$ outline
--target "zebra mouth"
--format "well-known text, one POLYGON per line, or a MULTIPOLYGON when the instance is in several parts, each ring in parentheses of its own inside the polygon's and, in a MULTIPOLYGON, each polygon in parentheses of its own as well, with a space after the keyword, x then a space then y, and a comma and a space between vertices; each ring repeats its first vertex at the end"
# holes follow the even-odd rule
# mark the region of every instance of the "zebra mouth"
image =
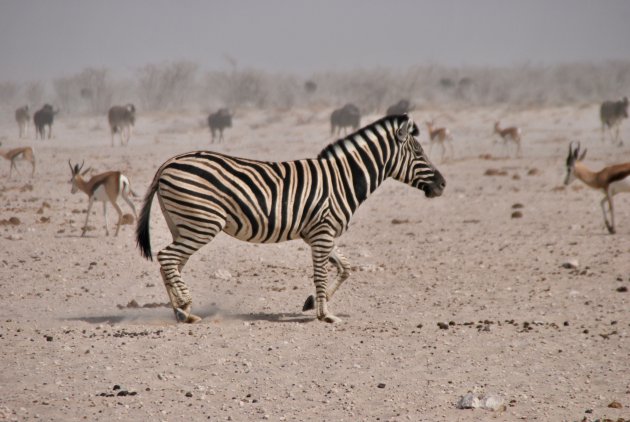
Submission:
POLYGON ((439 186, 431 185, 424 185, 422 188, 427 198, 432 198, 437 197, 441 195, 443 191, 443 189, 438 187, 439 186))

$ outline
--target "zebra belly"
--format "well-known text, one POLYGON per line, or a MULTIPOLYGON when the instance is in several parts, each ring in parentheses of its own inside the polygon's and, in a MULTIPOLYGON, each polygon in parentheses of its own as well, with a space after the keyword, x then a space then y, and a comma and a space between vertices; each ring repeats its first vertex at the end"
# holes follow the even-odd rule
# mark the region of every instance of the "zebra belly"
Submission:
POLYGON ((229 215, 226 218, 226 223, 223 231, 227 234, 237 239, 253 243, 277 243, 289 240, 293 240, 301 238, 300 233, 302 228, 299 225, 297 229, 282 231, 279 227, 274 230, 270 229, 276 225, 272 225, 268 219, 260 219, 256 221, 256 225, 250 224, 247 220, 237 219, 229 215))

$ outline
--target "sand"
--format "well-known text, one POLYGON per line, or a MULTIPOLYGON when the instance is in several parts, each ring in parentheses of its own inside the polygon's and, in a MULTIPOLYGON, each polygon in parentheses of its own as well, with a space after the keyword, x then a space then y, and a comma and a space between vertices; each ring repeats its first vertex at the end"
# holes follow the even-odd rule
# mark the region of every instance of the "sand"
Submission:
MULTIPOLYGON (((329 109, 241 110, 223 144, 212 144, 201 113, 144 113, 139 109, 136 129, 128 146, 111 148, 106 117, 57 116, 51 140, 17 140, 17 126, 11 120, 0 124, 2 147, 33 145, 38 162, 35 177, 29 179, 30 168, 20 163, 21 174, 8 181, 8 161, 0 161, 0 232, 2 247, 0 266, 0 420, 143 420, 402 421, 511 420, 572 421, 630 418, 630 195, 615 197, 617 235, 607 234, 599 205, 601 194, 576 181, 567 188, 562 186, 568 142, 577 139, 589 150, 586 161, 593 169, 630 159, 630 124, 622 125, 625 147, 600 140, 597 104, 540 109, 477 108, 456 110, 420 109, 412 114, 417 122, 433 119, 452 130, 456 155, 442 162, 438 146, 432 149, 435 163, 448 181, 443 197, 433 199, 390 179, 361 207, 337 245, 352 263, 352 275, 337 293, 329 308, 344 321, 333 325, 317 321, 312 312, 300 312, 305 298, 314 292, 309 247, 300 240, 273 245, 252 245, 221 235, 191 258, 183 273, 194 297, 194 311, 205 318, 196 325, 177 324, 167 302, 157 263, 142 259, 135 246, 134 225, 124 225, 118 237, 105 236, 101 206, 94 206, 87 235, 81 238, 88 196, 70 193, 68 159, 94 171, 121 170, 130 178, 137 210, 159 164, 176 154, 201 148, 263 160, 288 160, 314 156, 333 139, 329 134, 329 109), (492 126, 500 118, 502 126, 519 125, 523 132, 523 158, 507 157, 501 144, 493 144, 492 126), (456 408, 458 400, 467 393, 500 395, 505 405, 497 410, 456 408)), ((158 206, 154 204, 151 221, 153 251, 166 246, 171 238, 158 206)), ((114 233, 115 212, 109 207, 109 228, 114 233)), ((428 148, 425 126, 420 137, 428 148)), ((364 116, 365 124, 379 116, 364 116)))

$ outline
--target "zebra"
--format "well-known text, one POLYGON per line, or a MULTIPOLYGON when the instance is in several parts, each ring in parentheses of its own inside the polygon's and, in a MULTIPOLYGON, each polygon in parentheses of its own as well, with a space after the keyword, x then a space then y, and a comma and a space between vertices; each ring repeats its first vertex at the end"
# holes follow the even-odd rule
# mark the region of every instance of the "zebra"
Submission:
POLYGON ((622 145, 623 143, 619 136, 619 130, 621 123, 624 118, 628 118, 628 98, 624 97, 621 101, 606 101, 602 103, 600 107, 601 133, 603 142, 605 138, 604 135, 606 126, 609 130, 613 141, 618 141, 618 145, 622 145), (613 128, 616 129, 614 137, 612 134, 613 128))
POLYGON ((441 196, 446 184, 444 178, 429 160, 417 138, 419 127, 406 115, 385 117, 325 147, 316 158, 282 162, 267 162, 235 157, 208 151, 195 151, 178 155, 166 161, 158 170, 146 194, 136 229, 136 240, 142 256, 152 261, 149 227, 151 205, 156 192, 165 219, 173 238, 172 242, 157 254, 161 274, 177 320, 181 322, 193 323, 202 319, 191 313, 192 297, 181 276, 182 269, 191 255, 222 231, 240 240, 257 243, 276 243, 288 240, 302 239, 311 247, 315 296, 308 296, 302 311, 316 309, 317 319, 330 323, 341 321, 328 310, 328 303, 337 289, 350 276, 348 260, 335 248, 335 239, 346 231, 351 217, 357 209, 382 182, 390 177, 423 191, 427 198, 441 196), (328 287, 326 261, 331 262, 337 269, 337 279, 328 287))

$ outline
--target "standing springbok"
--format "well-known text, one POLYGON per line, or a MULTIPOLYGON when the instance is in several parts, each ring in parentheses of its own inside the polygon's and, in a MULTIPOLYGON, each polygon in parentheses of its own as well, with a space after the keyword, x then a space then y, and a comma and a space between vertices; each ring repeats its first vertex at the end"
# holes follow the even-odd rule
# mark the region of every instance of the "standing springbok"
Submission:
POLYGON ((447 128, 443 127, 436 128, 434 127, 435 123, 433 119, 432 121, 425 121, 429 135, 430 140, 429 149, 429 155, 431 155, 432 148, 434 143, 438 142, 442 148, 441 161, 444 161, 444 158, 446 150, 446 144, 448 143, 451 154, 451 158, 454 158, 454 152, 452 140, 452 136, 450 132, 447 128))
POLYGON ((494 133, 498 134, 502 138, 503 144, 507 150, 507 145, 508 141, 515 143, 517 148, 517 157, 522 157, 521 140, 521 131, 519 127, 513 126, 502 129, 500 127, 500 122, 496 120, 494 127, 494 133))
POLYGON ((29 161, 32 167, 31 178, 34 174, 35 170, 35 159, 33 149, 29 146, 25 147, 19 147, 4 151, 5 150, 0 150, 0 155, 6 159, 10 161, 10 169, 8 179, 11 179, 12 171, 15 167, 17 173, 20 173, 16 165, 17 161, 29 161))
POLYGON ((602 141, 605 141, 605 128, 608 128, 613 142, 618 141, 618 145, 622 145, 623 143, 619 136, 619 132, 621 123, 624 118, 628 118, 628 98, 624 97, 621 101, 606 101, 601 104, 600 109, 600 113, 602 141), (613 129, 615 129, 615 133, 613 137, 613 129))
POLYGON ((24 106, 19 108, 15 110, 15 119, 18 125, 19 131, 19 138, 26 137, 28 134, 28 130, 30 119, 31 119, 29 105, 24 106))
POLYGON ((92 176, 89 181, 85 181, 83 177, 89 170, 85 170, 82 174, 83 162, 80 167, 77 163, 73 167, 69 160, 68 163, 71 170, 72 177, 70 181, 72 185, 71 192, 73 194, 80 190, 88 195, 89 200, 85 223, 82 232, 84 237, 88 227, 88 222, 92 206, 95 201, 103 202, 103 209, 105 224, 106 235, 109 236, 106 206, 109 201, 118 213, 118 221, 115 234, 117 237, 123 218, 123 213, 117 202, 120 197, 130 206, 135 217, 137 217, 136 209, 133 203, 129 198, 129 194, 134 195, 129 182, 128 178, 119 171, 111 171, 92 176))
POLYGON ((613 196, 622 192, 630 192, 630 162, 622 164, 608 166, 597 172, 590 171, 582 162, 587 152, 586 148, 580 155, 580 143, 573 149, 573 141, 569 146, 569 152, 566 162, 566 166, 567 172, 564 184, 567 185, 573 181, 576 177, 589 186, 593 188, 602 190, 605 196, 600 203, 602 210, 605 224, 610 234, 615 234, 615 229, 613 201, 613 196), (605 205, 607 201, 611 219, 608 221, 605 205))

